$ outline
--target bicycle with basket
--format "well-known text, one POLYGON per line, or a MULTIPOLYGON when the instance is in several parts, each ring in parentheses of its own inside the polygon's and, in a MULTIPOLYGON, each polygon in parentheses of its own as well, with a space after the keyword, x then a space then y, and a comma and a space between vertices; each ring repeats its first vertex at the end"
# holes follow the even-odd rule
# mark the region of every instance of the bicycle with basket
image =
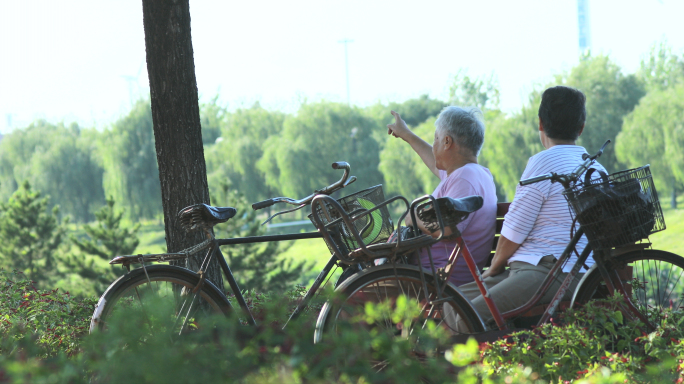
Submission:
MULTIPOLYGON (((650 249, 651 243, 641 241, 651 234, 665 229, 665 223, 648 165, 630 170, 592 178, 591 166, 603 152, 609 141, 593 157, 585 154, 583 163, 570 174, 550 174, 520 181, 521 186, 550 180, 562 184, 572 214, 578 224, 569 229, 571 240, 533 297, 519 308, 501 314, 491 299, 477 267, 455 225, 482 206, 481 198, 471 197, 460 199, 424 197, 409 204, 401 196, 393 199, 405 201, 407 208, 399 222, 409 213, 415 221, 416 215, 439 235, 433 237, 422 234, 412 239, 393 242, 365 242, 363 234, 367 227, 356 224, 356 220, 375 211, 370 210, 347 214, 344 208, 327 196, 317 196, 312 203, 313 219, 331 249, 341 261, 349 264, 384 259, 389 260, 385 264, 365 269, 346 280, 337 289, 340 298, 325 304, 317 320, 316 341, 320 343, 328 332, 335 332, 340 321, 353 320, 364 311, 365 303, 387 301, 394 304, 400 295, 416 302, 421 310, 409 325, 395 323, 389 315, 383 320, 359 325, 410 338, 416 328, 423 328, 430 322, 450 330, 454 336, 451 341, 465 341, 470 335, 482 340, 495 339, 514 330, 513 321, 537 306, 560 274, 582 236, 586 234, 588 242, 552 300, 543 306, 544 312, 539 316, 538 325, 548 322, 559 307, 566 293, 591 254, 595 263, 578 282, 569 307, 619 293, 624 297, 619 306, 627 320, 640 320, 646 329, 653 330, 666 316, 681 316, 684 302, 684 258, 669 252, 650 249), (457 257, 463 257, 494 319, 486 323, 459 290, 447 281, 457 257), (445 268, 435 268, 428 246, 444 237, 445 233, 458 242, 445 268), (426 248, 431 268, 407 264, 419 248, 426 248), (457 329, 446 321, 445 307, 465 324, 457 329)), ((384 203, 374 209, 379 211, 384 203)))
MULTIPOLYGON (((113 265, 121 265, 129 271, 112 283, 106 290, 96 306, 91 321, 90 332, 106 329, 109 321, 116 316, 126 316, 127 312, 135 308, 146 311, 153 306, 163 313, 155 318, 170 320, 168 326, 179 334, 198 326, 202 319, 213 314, 229 316, 235 311, 225 292, 206 278, 204 271, 212 260, 217 261, 240 309, 243 322, 252 325, 256 324, 243 293, 219 247, 239 244, 321 238, 321 232, 312 232, 222 239, 214 237, 211 229, 214 225, 227 221, 237 213, 233 207, 213 207, 202 203, 183 208, 176 217, 186 231, 203 231, 207 237, 205 241, 182 251, 172 253, 117 256, 109 262, 113 265), (199 270, 194 271, 175 265, 158 264, 172 261, 183 262, 191 255, 202 252, 205 256, 199 270)), ((282 214, 299 210, 309 206, 316 196, 327 196, 338 191, 356 181, 356 176, 350 176, 350 165, 344 161, 332 164, 333 169, 345 170, 340 180, 299 200, 285 197, 277 197, 253 204, 252 209, 259 210, 282 202, 295 207, 271 215, 263 224, 282 214)), ((288 322, 298 317, 335 274, 335 269, 340 266, 353 273, 354 269, 339 263, 337 256, 333 254, 310 288, 293 311, 288 322)), ((354 194, 365 204, 383 199, 381 186, 354 194)), ((377 228, 368 232, 379 239, 390 231, 389 227, 377 228)), ((342 280, 350 275, 342 273, 342 280)))

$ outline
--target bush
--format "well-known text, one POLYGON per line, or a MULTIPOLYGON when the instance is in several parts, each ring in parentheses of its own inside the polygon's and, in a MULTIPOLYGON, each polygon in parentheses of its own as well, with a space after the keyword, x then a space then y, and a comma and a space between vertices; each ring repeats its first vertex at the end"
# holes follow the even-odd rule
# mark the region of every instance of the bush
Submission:
POLYGON ((95 299, 75 299, 67 292, 62 292, 58 290, 44 291, 36 289, 31 281, 26 278, 23 273, 0 270, 0 333, 3 337, 3 343, 0 350, 3 355, 11 355, 17 351, 19 347, 28 343, 32 345, 31 352, 34 356, 42 358, 51 357, 63 352, 69 356, 76 354, 79 350, 79 337, 87 332, 90 318, 96 301, 95 299))
MULTIPOLYGON (((567 311, 558 321, 563 325, 548 325, 512 335, 505 340, 479 345, 473 339, 440 352, 435 347, 449 338, 445 330, 434 326, 418 331, 421 349, 417 352, 409 341, 371 329, 353 327, 360 322, 370 323, 391 307, 385 304, 367 305, 365 314, 349 323, 340 325, 338 332, 327 337, 324 343, 312 344, 316 310, 281 328, 302 293, 301 287, 290 291, 285 295, 249 293, 248 302, 260 320, 257 327, 243 326, 238 310, 233 318, 218 317, 179 337, 162 324, 164 317, 147 315, 157 312, 150 306, 143 312, 127 312, 124 318, 110 319, 107 332, 85 335, 95 299, 75 300, 66 292, 37 290, 21 274, 2 272, 0 276, 0 330, 2 337, 0 361, 0 382, 63 383, 175 382, 314 383, 428 382, 433 383, 565 383, 682 382, 684 351, 679 316, 668 316, 652 334, 641 333, 639 324, 625 322, 617 308, 617 299, 591 304, 579 310, 567 311)), ((414 310, 409 301, 392 315, 403 319, 414 310)))

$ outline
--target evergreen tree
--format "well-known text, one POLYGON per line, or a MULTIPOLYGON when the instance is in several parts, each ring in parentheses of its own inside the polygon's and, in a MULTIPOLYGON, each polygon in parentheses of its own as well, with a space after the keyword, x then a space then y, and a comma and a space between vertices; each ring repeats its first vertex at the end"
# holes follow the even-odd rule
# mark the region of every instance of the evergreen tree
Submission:
POLYGON ((117 213, 114 208, 115 202, 111 197, 107 199, 107 204, 94 214, 98 222, 94 225, 84 225, 83 228, 90 239, 84 240, 80 240, 72 236, 73 243, 84 253, 97 256, 105 260, 109 260, 118 255, 129 255, 135 250, 139 243, 137 236, 137 232, 140 228, 140 224, 136 224, 132 229, 125 228, 121 228, 121 222, 124 212, 121 211, 117 213))
POLYGON ((43 279, 56 269, 56 257, 64 236, 65 228, 57 219, 59 210, 56 205, 50 212, 48 208, 49 201, 48 197, 41 198, 40 192, 32 190, 29 182, 25 181, 11 197, 7 203, 0 203, 0 256, 4 266, 27 273, 30 278, 38 281, 43 279))
POLYGON ((84 229, 89 239, 79 239, 74 236, 70 238, 83 254, 73 254, 65 258, 64 262, 70 271, 73 271, 94 285, 94 289, 99 293, 103 292, 109 284, 126 270, 119 267, 109 266, 96 259, 110 260, 115 256, 132 254, 140 242, 136 235, 141 224, 137 224, 131 229, 121 227, 121 221, 124 214, 123 210, 118 212, 114 209, 115 201, 111 197, 107 199, 107 204, 95 213, 97 221, 94 225, 84 225, 84 229))

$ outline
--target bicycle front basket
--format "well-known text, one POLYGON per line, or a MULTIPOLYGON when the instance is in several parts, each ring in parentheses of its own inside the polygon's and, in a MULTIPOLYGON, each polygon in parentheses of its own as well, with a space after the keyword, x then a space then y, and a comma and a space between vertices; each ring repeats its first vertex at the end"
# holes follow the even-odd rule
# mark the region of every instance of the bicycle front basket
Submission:
MULTIPOLYGON (((332 236, 339 241, 338 247, 348 252, 360 247, 352 233, 353 230, 359 233, 363 241, 366 246, 379 243, 386 242, 394 230, 392 221, 386 205, 368 214, 353 222, 355 228, 352 229, 348 228, 341 222, 329 230, 336 230, 339 236, 332 236)), ((350 217, 358 215, 377 206, 385 201, 384 195, 382 189, 382 185, 378 185, 352 194, 337 200, 344 210, 350 217)), ((328 206, 328 212, 329 218, 320 211, 320 206, 318 206, 317 216, 323 220, 325 225, 339 218, 335 210, 328 206)), ((308 215, 309 219, 316 225, 311 214, 308 215)), ((328 248, 333 252, 332 246, 328 245, 328 248)))
POLYGON ((587 237, 593 249, 606 249, 636 242, 647 237, 651 234, 665 229, 665 224, 661 208, 651 174, 649 164, 642 167, 615 173, 600 179, 596 179, 577 185, 571 190, 564 193, 571 207, 574 216, 584 229, 587 237))

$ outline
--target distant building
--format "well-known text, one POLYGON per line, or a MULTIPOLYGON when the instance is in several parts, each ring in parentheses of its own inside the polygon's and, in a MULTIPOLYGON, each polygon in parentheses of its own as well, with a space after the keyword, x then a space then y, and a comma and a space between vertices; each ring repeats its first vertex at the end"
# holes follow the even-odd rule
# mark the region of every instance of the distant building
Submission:
POLYGON ((580 53, 586 53, 591 47, 590 31, 589 8, 589 0, 577 0, 578 14, 579 47, 580 53))

